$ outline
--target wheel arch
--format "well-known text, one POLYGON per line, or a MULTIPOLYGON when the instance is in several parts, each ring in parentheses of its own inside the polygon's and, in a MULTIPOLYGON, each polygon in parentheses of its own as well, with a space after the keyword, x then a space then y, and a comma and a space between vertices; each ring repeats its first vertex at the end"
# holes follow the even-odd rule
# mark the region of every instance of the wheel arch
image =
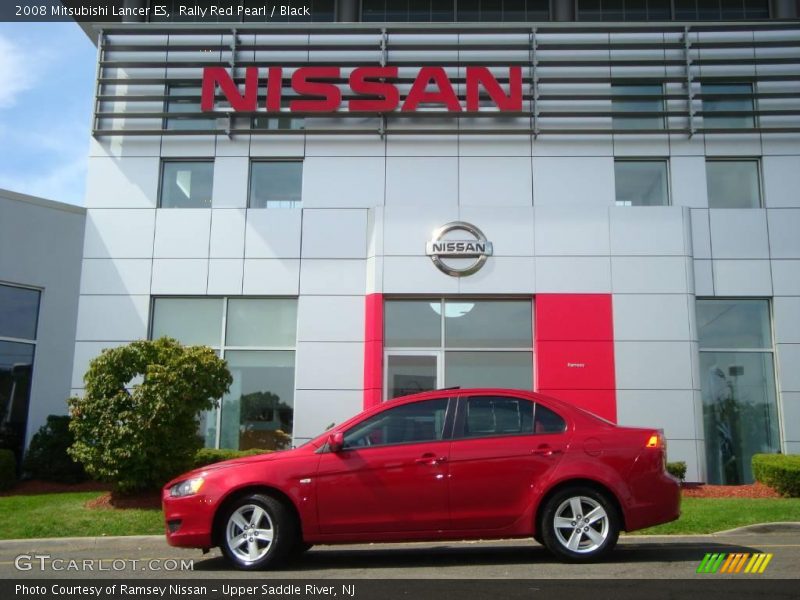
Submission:
POLYGON ((289 512, 292 516, 296 524, 298 535, 302 536, 302 521, 298 510, 294 503, 289 496, 277 488, 260 484, 249 485, 233 490, 222 499, 214 513, 211 532, 211 541, 214 546, 219 546, 221 542, 222 519, 231 506, 240 499, 251 494, 260 494, 269 496, 280 502, 289 512))
POLYGON ((534 531, 535 535, 541 535, 541 521, 544 508, 552 497, 563 490, 572 487, 582 486, 591 488, 607 496, 614 506, 620 519, 620 529, 626 532, 626 516, 618 497, 610 487, 596 480, 587 478, 573 478, 560 481, 548 489, 547 491, 541 498, 536 509, 534 521, 534 531))

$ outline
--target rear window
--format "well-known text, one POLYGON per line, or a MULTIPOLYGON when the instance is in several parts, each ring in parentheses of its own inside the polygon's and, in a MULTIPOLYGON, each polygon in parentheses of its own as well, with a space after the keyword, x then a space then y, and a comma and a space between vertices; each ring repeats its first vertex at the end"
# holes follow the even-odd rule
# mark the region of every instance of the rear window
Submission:
POLYGON ((542 404, 537 404, 535 409, 534 432, 538 434, 545 433, 559 433, 565 431, 566 427, 566 423, 563 418, 542 404))
POLYGON ((527 400, 507 397, 478 396, 468 398, 466 404, 466 412, 463 437, 474 437, 529 434, 533 432, 533 403, 527 400))

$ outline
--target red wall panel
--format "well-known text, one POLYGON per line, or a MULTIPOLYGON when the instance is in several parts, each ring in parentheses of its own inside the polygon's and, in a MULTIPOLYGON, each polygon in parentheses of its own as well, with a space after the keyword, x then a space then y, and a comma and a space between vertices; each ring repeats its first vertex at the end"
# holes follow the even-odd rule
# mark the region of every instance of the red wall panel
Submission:
POLYGON ((365 298, 365 345, 364 368, 364 392, 363 405, 365 409, 378 404, 382 401, 383 373, 383 294, 368 294, 365 298))
POLYGON ((534 329, 535 359, 535 386, 537 391, 568 401, 610 420, 616 421, 616 406, 612 298, 610 294, 540 294, 535 296, 535 325, 534 329))

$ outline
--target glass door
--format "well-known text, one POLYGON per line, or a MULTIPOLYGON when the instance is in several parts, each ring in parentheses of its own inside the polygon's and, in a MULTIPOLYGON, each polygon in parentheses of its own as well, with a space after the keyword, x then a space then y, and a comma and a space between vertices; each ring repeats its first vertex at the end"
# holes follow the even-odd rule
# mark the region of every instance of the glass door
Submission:
POLYGON ((388 351, 385 357, 385 375, 384 388, 387 400, 402 396, 436 389, 442 386, 440 351, 388 351))

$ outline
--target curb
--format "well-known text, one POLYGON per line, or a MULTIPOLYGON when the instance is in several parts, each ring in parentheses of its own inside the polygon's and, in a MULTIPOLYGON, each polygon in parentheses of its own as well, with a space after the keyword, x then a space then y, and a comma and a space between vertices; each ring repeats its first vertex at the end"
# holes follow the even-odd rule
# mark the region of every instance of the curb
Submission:
POLYGON ((800 522, 775 522, 769 523, 754 524, 717 532, 709 535, 723 535, 752 534, 783 533, 796 532, 800 533, 800 522))

